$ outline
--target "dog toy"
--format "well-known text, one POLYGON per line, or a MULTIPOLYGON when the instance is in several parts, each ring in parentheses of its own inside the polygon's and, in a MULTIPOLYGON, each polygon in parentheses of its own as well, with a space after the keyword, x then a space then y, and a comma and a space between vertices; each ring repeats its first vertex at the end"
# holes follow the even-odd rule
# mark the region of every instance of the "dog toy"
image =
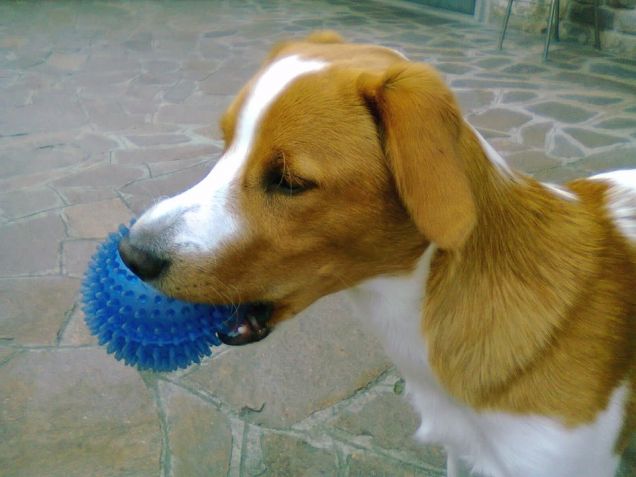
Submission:
POLYGON ((83 307, 86 322, 91 333, 97 337, 100 345, 106 345, 108 353, 114 354, 115 358, 141 370, 168 371, 186 367, 193 363, 199 363, 202 357, 211 355, 210 347, 221 343, 216 334, 232 328, 230 324, 235 318, 237 307, 196 304, 184 302, 163 295, 132 273, 121 260, 118 250, 119 241, 129 233, 128 227, 121 225, 117 233, 112 233, 98 248, 89 265, 82 283, 83 307))

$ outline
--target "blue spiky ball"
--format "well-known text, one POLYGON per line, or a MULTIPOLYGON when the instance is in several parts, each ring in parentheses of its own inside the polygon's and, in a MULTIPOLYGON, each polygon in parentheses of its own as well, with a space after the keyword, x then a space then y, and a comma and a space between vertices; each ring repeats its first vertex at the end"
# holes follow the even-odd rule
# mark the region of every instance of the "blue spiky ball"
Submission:
POLYGON ((119 241, 129 233, 128 228, 122 225, 116 233, 112 233, 100 246, 92 258, 82 283, 83 307, 88 328, 115 358, 142 370, 171 371, 200 362, 201 358, 211 354, 210 346, 221 344, 216 332, 223 332, 233 317, 234 308, 230 306, 218 306, 188 303, 167 297, 141 280, 128 269, 119 256, 118 247, 119 241))

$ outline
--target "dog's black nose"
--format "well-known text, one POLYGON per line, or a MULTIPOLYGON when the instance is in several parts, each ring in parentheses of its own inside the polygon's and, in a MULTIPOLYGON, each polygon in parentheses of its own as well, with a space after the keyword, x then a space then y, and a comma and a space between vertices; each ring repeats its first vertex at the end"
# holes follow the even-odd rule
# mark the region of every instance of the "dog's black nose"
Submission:
POLYGON ((169 265, 169 261, 154 254, 150 251, 144 249, 132 243, 128 237, 124 237, 120 242, 118 247, 121 259, 131 271, 143 280, 151 280, 157 278, 169 265))

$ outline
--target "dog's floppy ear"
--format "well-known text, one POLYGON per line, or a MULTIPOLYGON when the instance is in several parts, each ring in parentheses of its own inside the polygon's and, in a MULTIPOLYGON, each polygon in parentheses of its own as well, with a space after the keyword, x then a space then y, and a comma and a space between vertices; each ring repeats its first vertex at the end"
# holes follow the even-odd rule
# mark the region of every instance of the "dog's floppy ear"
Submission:
POLYGON ((380 133, 385 153, 401 199, 416 225, 423 235, 443 249, 454 249, 460 247, 465 241, 473 227, 476 219, 475 205, 467 177, 458 156, 460 131, 462 126, 462 118, 452 93, 434 69, 424 64, 402 62, 392 65, 384 74, 362 73, 358 80, 358 87, 379 124, 380 133))

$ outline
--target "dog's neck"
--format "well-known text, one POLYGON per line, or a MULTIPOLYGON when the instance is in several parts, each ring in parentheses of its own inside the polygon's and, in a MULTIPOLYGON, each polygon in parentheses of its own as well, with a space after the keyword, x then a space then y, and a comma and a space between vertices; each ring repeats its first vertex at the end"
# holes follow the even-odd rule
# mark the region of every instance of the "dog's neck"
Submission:
POLYGON ((515 376, 547 350, 555 335, 568 319, 588 281, 597 273, 599 240, 603 233, 603 224, 598 223, 579 197, 557 190, 512 171, 467 127, 462 138, 461 155, 475 197, 477 216, 476 226, 461 250, 445 251, 429 245, 412 271, 402 276, 385 276, 367 281, 347 291, 365 322, 371 322, 391 357, 406 376, 419 371, 408 366, 423 366, 418 374, 434 375, 444 388, 459 400, 478 408, 493 406, 493 399, 515 376), (408 343, 401 342, 404 336, 412 337, 408 343))
POLYGON ((476 203, 477 220, 473 231, 461 249, 449 252, 439 251, 431 264, 423 326, 429 349, 429 360, 437 376, 455 396, 476 407, 487 406, 503 387, 548 349, 554 336, 563 326, 585 287, 597 271, 599 241, 603 234, 602 227, 579 198, 556 192, 549 187, 521 174, 511 173, 490 158, 476 134, 469 128, 465 128, 461 143, 461 157, 476 203))

